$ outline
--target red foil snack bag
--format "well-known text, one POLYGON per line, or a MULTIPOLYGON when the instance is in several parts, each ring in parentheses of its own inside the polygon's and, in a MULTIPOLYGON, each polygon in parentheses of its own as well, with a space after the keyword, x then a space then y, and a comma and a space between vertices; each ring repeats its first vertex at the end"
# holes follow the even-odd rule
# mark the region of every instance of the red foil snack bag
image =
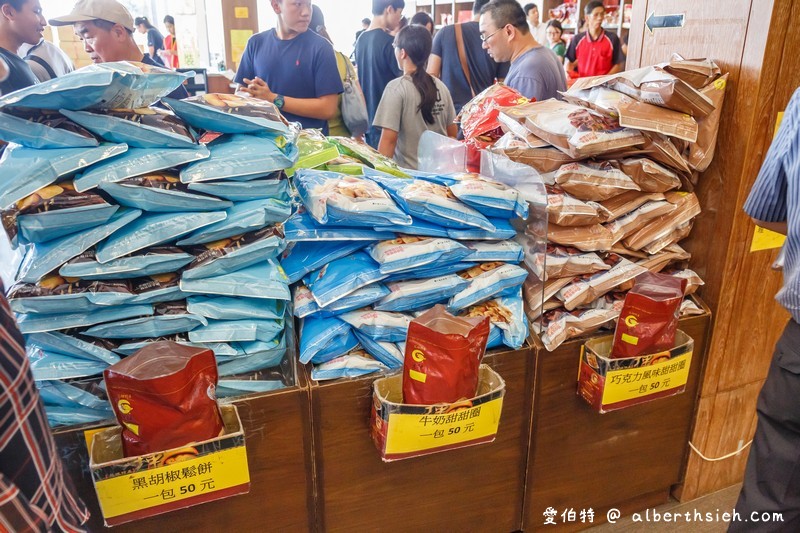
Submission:
POLYGON ((451 402, 474 397, 478 388, 479 366, 485 352, 490 326, 488 317, 463 318, 452 315, 440 304, 411 321, 407 336, 403 376, 403 402, 407 404, 428 405, 451 402))
POLYGON ((212 350, 191 347, 168 341, 159 341, 147 346, 105 370, 104 378, 110 403, 122 428, 123 452, 126 457, 141 455, 183 446, 219 436, 224 428, 216 401, 215 391, 218 379, 216 360, 212 350))
POLYGON ((616 329, 611 354, 611 358, 629 358, 671 349, 674 345, 680 307, 683 299, 686 280, 663 274, 648 272, 636 277, 634 286, 626 296, 616 329))

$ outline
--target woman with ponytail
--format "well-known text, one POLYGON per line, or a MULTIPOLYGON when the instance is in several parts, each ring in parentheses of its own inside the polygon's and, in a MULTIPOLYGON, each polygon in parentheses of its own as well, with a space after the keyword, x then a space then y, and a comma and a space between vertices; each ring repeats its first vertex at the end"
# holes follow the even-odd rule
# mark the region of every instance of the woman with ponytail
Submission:
POLYGON ((404 28, 399 32, 394 41, 395 57, 404 75, 392 81, 387 85, 377 109, 373 125, 382 129, 378 150, 383 154, 394 159, 402 166, 413 169, 417 167, 417 152, 420 136, 424 131, 428 130, 455 138, 457 133, 457 127, 453 122, 455 118, 455 108, 450 94, 444 83, 428 74, 425 67, 432 48, 432 39, 429 31, 421 26, 412 25, 404 28))

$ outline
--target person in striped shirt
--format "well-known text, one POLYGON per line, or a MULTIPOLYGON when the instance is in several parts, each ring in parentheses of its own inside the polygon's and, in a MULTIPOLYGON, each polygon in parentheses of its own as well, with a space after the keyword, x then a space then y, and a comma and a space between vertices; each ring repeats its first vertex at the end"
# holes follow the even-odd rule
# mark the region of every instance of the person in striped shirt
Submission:
POLYGON ((759 396, 757 406, 758 423, 747 464, 743 486, 736 507, 740 521, 731 522, 729 531, 800 531, 800 88, 791 98, 776 136, 771 145, 744 207, 745 212, 760 226, 787 235, 784 249, 783 286, 775 298, 790 313, 791 318, 776 346, 768 375, 759 396), (764 522, 752 523, 752 516, 764 513, 782 513, 783 522, 778 523, 764 522))
POLYGON ((17 326, 6 299, 4 285, 0 281, 0 531, 21 532, 46 532, 50 531, 79 532, 89 517, 88 509, 75 494, 70 478, 65 472, 50 431, 46 415, 35 384, 25 349, 24 339, 17 326))

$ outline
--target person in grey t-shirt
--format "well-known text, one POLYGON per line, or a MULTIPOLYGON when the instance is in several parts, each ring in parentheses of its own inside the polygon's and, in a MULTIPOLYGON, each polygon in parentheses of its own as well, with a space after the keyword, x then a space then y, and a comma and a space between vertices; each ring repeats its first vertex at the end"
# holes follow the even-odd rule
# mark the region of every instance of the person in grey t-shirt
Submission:
POLYGON ((401 166, 416 169, 418 164, 417 151, 420 137, 424 131, 428 130, 455 138, 457 134, 457 127, 454 123, 455 111, 451 96, 444 83, 425 72, 425 65, 431 52, 432 40, 430 33, 423 27, 412 25, 400 30, 393 44, 396 60, 403 72, 403 76, 389 82, 385 89, 377 109, 373 124, 377 128, 382 128, 378 150, 388 157, 393 157, 401 166))
POLYGON ((505 80, 506 85, 518 91, 525 97, 539 101, 559 97, 558 91, 566 91, 566 78, 564 70, 559 60, 553 51, 539 43, 530 32, 522 7, 516 2, 504 0, 494 0, 482 8, 479 25, 483 46, 497 62, 511 61, 509 72, 505 80))

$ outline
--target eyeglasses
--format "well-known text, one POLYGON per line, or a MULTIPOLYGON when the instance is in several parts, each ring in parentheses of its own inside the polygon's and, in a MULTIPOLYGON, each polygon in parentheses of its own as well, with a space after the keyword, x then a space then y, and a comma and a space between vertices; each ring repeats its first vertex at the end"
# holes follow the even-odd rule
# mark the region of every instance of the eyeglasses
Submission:
POLYGON ((504 27, 499 29, 492 33, 488 35, 485 35, 481 34, 480 37, 481 41, 484 42, 488 41, 489 39, 497 33, 501 31, 506 27, 504 26, 504 27))

